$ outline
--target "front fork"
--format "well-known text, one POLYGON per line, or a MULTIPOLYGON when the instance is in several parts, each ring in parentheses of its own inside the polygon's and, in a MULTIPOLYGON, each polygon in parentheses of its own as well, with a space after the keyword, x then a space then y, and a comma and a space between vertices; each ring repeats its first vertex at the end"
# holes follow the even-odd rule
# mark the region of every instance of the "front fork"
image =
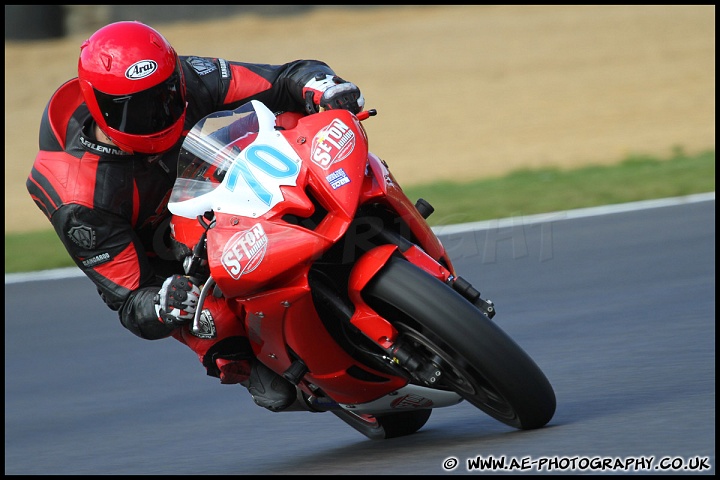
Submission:
POLYGON ((494 317, 495 311, 492 301, 481 298, 480 294, 469 282, 455 275, 414 244, 410 244, 403 249, 396 244, 386 244, 374 248, 367 252, 356 262, 349 279, 349 297, 356 307, 350 322, 387 353, 392 362, 402 366, 414 376, 429 386, 435 385, 442 374, 442 370, 439 366, 440 359, 428 362, 422 357, 415 355, 412 346, 398 340, 399 333, 390 322, 375 312, 362 298, 361 292, 369 282, 387 263, 392 256, 399 253, 409 261, 450 286, 478 308, 490 318, 494 317))

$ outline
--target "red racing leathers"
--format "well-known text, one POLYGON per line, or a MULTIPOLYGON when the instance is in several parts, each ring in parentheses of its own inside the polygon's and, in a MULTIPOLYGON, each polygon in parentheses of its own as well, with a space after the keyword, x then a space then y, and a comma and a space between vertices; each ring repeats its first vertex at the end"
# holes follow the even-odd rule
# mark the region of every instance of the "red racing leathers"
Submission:
MULTIPOLYGON (((177 173, 177 156, 184 136, 197 121, 215 111, 233 109, 251 99, 260 100, 276 111, 306 112, 302 88, 316 74, 335 75, 327 64, 313 60, 300 60, 281 65, 250 64, 205 57, 181 56, 187 89, 187 113, 183 135, 173 148, 160 155, 129 154, 112 145, 102 143, 95 138, 94 122, 82 98, 77 79, 72 79, 60 87, 51 98, 42 116, 39 139, 39 150, 27 182, 27 188, 34 201, 51 222, 67 250, 79 268, 93 281, 106 304, 118 313, 122 325, 142 339, 159 339, 172 335, 187 344, 180 332, 173 332, 158 319, 153 300, 165 278, 174 273, 183 273, 182 263, 172 254, 168 229, 170 217, 166 204, 177 173)), ((207 347, 195 348, 190 345, 202 359, 207 347)))

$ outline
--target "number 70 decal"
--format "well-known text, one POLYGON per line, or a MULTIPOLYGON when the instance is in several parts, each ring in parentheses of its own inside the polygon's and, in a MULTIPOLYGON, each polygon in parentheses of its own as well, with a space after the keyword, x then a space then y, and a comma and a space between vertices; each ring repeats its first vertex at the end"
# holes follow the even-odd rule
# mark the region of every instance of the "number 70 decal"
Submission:
POLYGON ((270 207, 273 197, 273 191, 279 192, 279 185, 295 185, 295 180, 300 170, 298 163, 271 145, 253 144, 248 147, 239 154, 227 174, 225 188, 234 193, 239 178, 243 179, 254 195, 266 205, 270 207), (266 179, 262 181, 258 179, 258 175, 266 179))

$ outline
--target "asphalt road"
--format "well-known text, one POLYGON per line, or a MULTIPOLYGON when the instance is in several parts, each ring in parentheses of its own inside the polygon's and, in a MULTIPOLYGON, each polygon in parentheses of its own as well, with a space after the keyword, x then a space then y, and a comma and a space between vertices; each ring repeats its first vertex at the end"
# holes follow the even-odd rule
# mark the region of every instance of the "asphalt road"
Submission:
POLYGON ((558 214, 536 224, 516 218, 514 225, 447 234, 443 239, 461 273, 497 304, 496 320, 537 362, 555 387, 558 403, 556 415, 545 429, 516 432, 465 403, 434 411, 425 427, 411 437, 371 442, 329 413, 270 413, 254 405, 243 387, 224 385, 207 376, 192 352, 172 339, 150 343, 133 337, 103 304, 85 277, 5 284, 5 474, 427 474, 487 473, 470 465, 477 457, 518 461, 519 468, 494 473, 533 473, 522 465, 564 474, 575 464, 577 473, 715 473, 715 200, 575 219, 558 214), (458 463, 453 470, 444 470, 454 457, 458 463), (682 470, 654 470, 672 464, 682 470))

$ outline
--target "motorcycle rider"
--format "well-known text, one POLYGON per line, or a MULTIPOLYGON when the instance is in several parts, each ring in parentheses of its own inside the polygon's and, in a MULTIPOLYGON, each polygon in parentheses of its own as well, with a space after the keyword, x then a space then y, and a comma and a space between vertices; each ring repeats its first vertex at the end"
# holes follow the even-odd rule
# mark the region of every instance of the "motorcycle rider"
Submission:
POLYGON ((193 277, 186 276, 181 260, 175 256, 168 230, 170 215, 166 207, 177 172, 177 158, 184 136, 197 121, 213 112, 232 109, 252 99, 260 100, 276 112, 289 111, 311 114, 323 109, 341 108, 357 113, 364 107, 364 99, 357 86, 338 77, 326 63, 315 60, 297 60, 281 65, 254 64, 201 56, 179 56, 160 32, 140 22, 122 21, 101 27, 80 46, 78 76, 61 85, 52 96, 42 116, 39 137, 39 151, 26 184, 31 197, 50 221, 75 264, 92 280, 108 308, 117 312, 122 325, 140 338, 154 340, 172 336, 194 350, 209 375, 220 378, 221 384, 245 384, 257 404, 275 412, 286 408, 295 401, 295 388, 286 380, 255 359, 244 329, 224 303, 210 296, 202 311, 204 330, 193 334, 191 326, 201 288, 193 277))

